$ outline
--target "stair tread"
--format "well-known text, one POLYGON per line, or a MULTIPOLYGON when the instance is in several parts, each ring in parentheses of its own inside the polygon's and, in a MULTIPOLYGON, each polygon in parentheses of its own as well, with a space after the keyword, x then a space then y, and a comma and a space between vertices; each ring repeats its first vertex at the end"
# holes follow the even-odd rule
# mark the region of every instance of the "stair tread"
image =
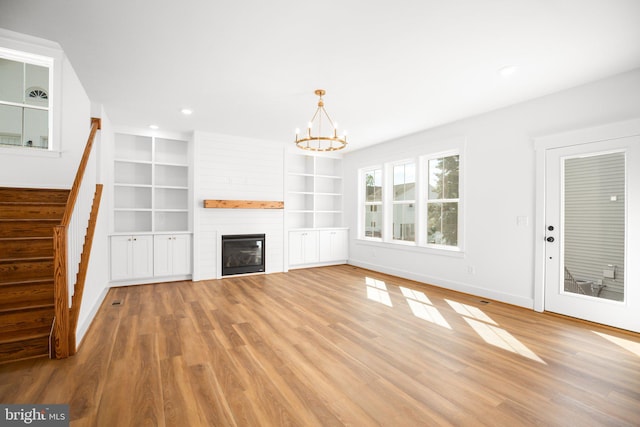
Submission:
POLYGON ((25 305, 21 305, 17 307, 1 308, 0 306, 0 314, 4 314, 12 312, 26 311, 33 310, 50 308, 52 310, 54 309, 54 305, 52 301, 51 303, 43 304, 25 305))
POLYGON ((7 332, 0 334, 0 344, 5 344, 14 342, 46 337, 48 339, 50 332, 50 328, 35 328, 31 329, 26 329, 14 331, 7 332))
POLYGON ((14 258, 10 258, 0 259, 0 264, 5 264, 19 262, 28 262, 47 261, 51 261, 55 258, 52 256, 48 256, 46 257, 36 257, 14 258))
POLYGON ((36 236, 32 237, 6 237, 0 238, 0 243, 4 242, 13 241, 25 241, 46 240, 52 240, 54 236, 36 236))
POLYGON ((0 222, 60 222, 60 220, 59 219, 51 218, 0 218, 0 222))
POLYGON ((17 280, 18 281, 8 282, 0 282, 0 286, 6 286, 25 285, 41 283, 48 283, 53 284, 54 282, 53 278, 39 278, 39 279, 17 280))

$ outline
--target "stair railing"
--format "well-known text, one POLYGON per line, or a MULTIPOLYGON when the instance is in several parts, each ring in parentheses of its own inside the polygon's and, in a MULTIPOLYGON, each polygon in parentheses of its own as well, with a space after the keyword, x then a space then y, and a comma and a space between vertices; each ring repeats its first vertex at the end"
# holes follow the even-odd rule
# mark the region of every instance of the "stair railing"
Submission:
MULTIPOLYGON (((68 198, 64 214, 60 225, 54 228, 54 298, 55 320, 52 333, 51 352, 57 358, 64 358, 75 353, 75 324, 70 330, 70 311, 75 290, 77 286, 76 279, 79 272, 81 259, 95 192, 97 180, 97 165, 94 144, 95 136, 100 127, 100 119, 92 118, 90 134, 68 198)), ((79 300, 75 311, 79 310, 79 300)))

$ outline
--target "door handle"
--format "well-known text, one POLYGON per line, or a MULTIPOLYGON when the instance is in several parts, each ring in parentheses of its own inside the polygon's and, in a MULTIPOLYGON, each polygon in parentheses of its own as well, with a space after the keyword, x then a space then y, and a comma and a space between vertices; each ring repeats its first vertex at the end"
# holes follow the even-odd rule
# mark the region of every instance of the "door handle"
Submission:
POLYGON ((555 238, 554 240, 554 237, 550 237, 552 236, 548 237, 547 236, 546 241, 552 243, 550 242, 554 242, 555 238))

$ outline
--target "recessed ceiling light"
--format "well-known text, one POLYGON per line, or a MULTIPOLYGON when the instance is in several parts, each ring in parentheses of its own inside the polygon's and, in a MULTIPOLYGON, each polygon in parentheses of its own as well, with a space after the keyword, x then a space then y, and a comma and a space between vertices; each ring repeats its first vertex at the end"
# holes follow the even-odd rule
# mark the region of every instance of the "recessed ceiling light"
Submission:
POLYGON ((508 65, 510 66, 505 66, 499 69, 498 72, 502 77, 508 77, 512 75, 517 71, 517 67, 513 65, 508 65))
POLYGON ((187 108, 183 108, 182 110, 181 108, 181 113, 185 115, 190 115, 194 112, 192 110, 187 108))
POLYGON ((155 130, 159 129, 159 126, 155 125, 149 125, 149 128, 155 130))

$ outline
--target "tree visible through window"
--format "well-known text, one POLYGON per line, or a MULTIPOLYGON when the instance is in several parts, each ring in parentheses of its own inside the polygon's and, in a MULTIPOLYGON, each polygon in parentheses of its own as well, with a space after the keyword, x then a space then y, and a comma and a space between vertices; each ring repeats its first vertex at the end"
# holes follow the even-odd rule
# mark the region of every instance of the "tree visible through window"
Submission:
POLYGON ((458 246, 458 222, 459 200, 459 154, 445 157, 429 159, 428 164, 427 223, 427 244, 450 246, 458 246))

